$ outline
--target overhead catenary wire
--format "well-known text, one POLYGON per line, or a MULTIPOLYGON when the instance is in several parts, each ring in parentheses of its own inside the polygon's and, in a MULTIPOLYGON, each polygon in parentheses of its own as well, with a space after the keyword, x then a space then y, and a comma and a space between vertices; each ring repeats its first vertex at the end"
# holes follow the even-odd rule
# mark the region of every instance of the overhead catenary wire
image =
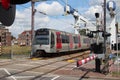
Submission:
MULTIPOLYGON (((40 11, 36 9, 35 10, 36 12, 46 16, 51 17, 57 20, 58 20, 58 17, 60 16, 52 16, 44 12, 40 11)), ((67 21, 66 21, 59 19, 58 23, 59 22, 64 23, 68 25, 74 25, 72 24, 67 21)), ((23 5, 19 6, 26 9, 27 9, 31 11, 31 7, 27 7, 23 5)), ((62 16, 64 15, 59 15, 62 16)))
MULTIPOLYGON (((36 9, 35 8, 35 12, 39 13, 46 16, 54 18, 54 16, 52 16, 46 13, 47 12, 40 11, 36 9)), ((65 1, 62 0, 55 0, 60 2, 61 1, 62 5, 66 5, 65 1)), ((66 25, 66 23, 70 25, 74 25, 73 24, 63 21, 59 20, 60 23, 60 21, 65 23, 66 25)), ((31 10, 31 8, 29 7, 23 6, 23 5, 21 6, 27 9, 31 10)), ((88 19, 85 17, 84 17, 84 18, 88 19)), ((58 19, 57 17, 56 21, 58 19)), ((79 14, 81 15, 80 12, 79 14)), ((61 14, 60 16, 62 16, 61 14)), ((69 4, 68 3, 68 5, 69 5, 69 4)), ((73 7, 73 9, 74 9, 74 8, 73 7)))

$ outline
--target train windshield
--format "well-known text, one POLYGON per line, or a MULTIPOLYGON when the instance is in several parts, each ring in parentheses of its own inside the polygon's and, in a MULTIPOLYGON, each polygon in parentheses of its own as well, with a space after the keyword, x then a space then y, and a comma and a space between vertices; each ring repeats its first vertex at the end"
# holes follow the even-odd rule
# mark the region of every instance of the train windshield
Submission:
POLYGON ((49 31, 47 30, 48 31, 44 30, 38 30, 40 31, 36 31, 35 38, 34 37, 34 42, 32 43, 37 44, 41 44, 48 45, 49 43, 49 31))
POLYGON ((40 36, 36 36, 35 39, 35 44, 47 44, 45 45, 49 44, 49 36, 45 35, 38 35, 40 36))

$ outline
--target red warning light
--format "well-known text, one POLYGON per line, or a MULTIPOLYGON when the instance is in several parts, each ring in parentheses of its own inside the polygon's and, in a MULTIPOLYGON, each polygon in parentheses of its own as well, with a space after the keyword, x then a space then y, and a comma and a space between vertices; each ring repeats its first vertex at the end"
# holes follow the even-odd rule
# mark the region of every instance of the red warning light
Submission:
POLYGON ((1 0, 1 3, 3 4, 1 4, 4 9, 8 9, 10 6, 10 0, 1 0))

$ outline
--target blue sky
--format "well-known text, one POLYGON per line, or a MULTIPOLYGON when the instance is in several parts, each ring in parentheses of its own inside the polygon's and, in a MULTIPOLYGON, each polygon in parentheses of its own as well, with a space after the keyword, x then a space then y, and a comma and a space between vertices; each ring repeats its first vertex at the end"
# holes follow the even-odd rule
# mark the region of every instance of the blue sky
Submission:
MULTIPOLYGON (((53 0, 49 1, 36 2, 35 7, 37 10, 38 11, 45 12, 43 11, 45 6, 44 5, 44 4, 48 4, 46 5, 47 7, 45 8, 49 8, 50 6, 54 6, 49 9, 51 11, 46 10, 48 9, 45 10, 49 12, 45 14, 49 14, 46 16, 39 13, 36 13, 35 16, 35 29, 39 28, 40 25, 41 26, 57 29, 62 30, 66 29, 65 28, 63 28, 67 26, 66 30, 67 28, 71 28, 74 27, 70 25, 73 24, 74 24, 74 19, 72 15, 64 16, 62 16, 64 13, 63 9, 66 4, 66 0, 54 0, 52 1, 53 0), (62 12, 58 12, 57 9, 58 7, 61 11, 62 12), (40 23, 39 24, 39 26, 36 24, 40 23), (38 19, 43 18, 40 20, 38 19), (42 9, 42 10, 39 9, 43 8, 42 9), (61 27, 62 25, 63 29, 61 27), (55 13, 57 14, 52 14, 55 13), (37 16, 37 21, 36 19, 37 16), (62 6, 62 10, 61 8, 62 6), (54 12, 55 11, 57 12, 54 12)), ((13 24, 11 28, 10 26, 10 31, 12 31, 12 33, 15 37, 16 36, 22 32, 22 31, 26 30, 30 30, 31 28, 31 21, 30 23, 31 15, 31 4, 29 1, 29 3, 21 5, 17 5, 16 18, 14 24, 13 24), (13 31, 16 30, 17 32, 17 34, 13 31)), ((82 13, 85 12, 86 8, 87 10, 89 6, 88 2, 90 0, 68 0, 68 4, 73 8, 77 9, 80 12, 78 13, 82 13)), ((69 29, 69 32, 74 31, 74 29, 69 29)))
MULTIPOLYGON (((39 28, 44 27, 56 29, 64 31, 71 32, 73 33, 74 32, 74 28, 73 28, 74 26, 70 24, 74 24, 74 20, 75 21, 72 15, 63 16, 64 12, 64 7, 66 4, 66 0, 48 0, 50 1, 46 1, 36 2, 35 7, 35 8, 37 11, 35 14, 35 30, 39 28), (47 15, 40 14, 39 11, 42 12, 46 13, 47 15)), ((16 18, 14 24, 10 27, 9 28, 13 35, 17 37, 18 35, 19 34, 25 30, 30 30, 31 28, 31 4, 29 1, 29 3, 21 5, 18 5, 17 7, 16 14, 16 18)), ((100 12, 100 14, 102 9, 101 7, 101 3, 104 1, 102 0, 68 0, 68 4, 73 8, 77 10, 78 10, 79 13, 83 16, 90 20, 95 20, 95 15, 94 17, 95 12, 100 12)), ((116 0, 118 1, 120 0, 116 0)))
MULTIPOLYGON (((68 0, 68 4, 73 8, 77 9, 79 12, 81 14, 87 10, 88 10, 89 6, 90 8, 90 2, 89 4, 90 0, 72 0, 68 0)), ((38 5, 45 2, 45 3, 50 4, 51 4, 55 1, 62 5, 64 7, 66 4, 66 0, 48 0, 50 1, 46 1, 36 2, 36 5, 38 5)), ((21 10, 21 11, 25 9, 25 7, 29 7, 27 8, 31 7, 31 3, 30 2, 22 5, 17 5, 17 10, 21 10)), ((91 0, 92 1, 94 0, 91 0)))
MULTIPOLYGON (((89 6, 90 8, 90 3, 89 5, 90 0, 67 0, 69 5, 73 8, 77 9, 78 10, 82 13, 81 11, 87 10, 88 8, 89 6)), ((62 6, 65 6, 66 4, 66 0, 48 0, 50 1, 46 1, 36 2, 36 5, 38 5, 44 2, 47 2, 45 3, 50 4, 55 1, 59 2, 62 6)), ((18 5, 17 8, 19 10, 23 10, 25 8, 21 6, 30 7, 31 5, 30 1, 29 3, 24 4, 22 5, 18 5)))

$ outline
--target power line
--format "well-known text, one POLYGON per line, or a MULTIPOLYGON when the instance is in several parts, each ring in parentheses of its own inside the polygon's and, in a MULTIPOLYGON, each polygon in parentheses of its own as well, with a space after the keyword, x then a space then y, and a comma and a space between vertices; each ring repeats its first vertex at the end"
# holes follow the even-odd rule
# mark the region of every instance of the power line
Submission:
MULTIPOLYGON (((56 19, 57 21, 58 19, 59 18, 55 16, 51 16, 45 13, 46 12, 39 11, 35 9, 35 11, 46 16, 51 17, 56 19), (55 17, 56 17, 57 18, 55 18, 55 17)), ((58 21, 69 25, 74 25, 68 22, 62 21, 64 20, 60 20, 58 21)), ((21 6, 19 6, 24 8, 30 10, 32 9, 29 7, 27 7, 23 5, 21 6)), ((61 16, 63 16, 62 14, 61 16)))
MULTIPOLYGON (((45 15, 45 16, 53 17, 54 18, 53 16, 48 15, 48 14, 42 11, 39 11, 39 10, 35 9, 35 12, 41 13, 39 13, 45 15)), ((21 7, 24 7, 24 8, 31 10, 31 8, 30 7, 27 7, 22 5, 21 7)), ((60 2, 61 1, 64 5, 68 3, 65 3, 65 1, 61 0, 60 1, 59 0, 56 0, 60 2)), ((69 25, 73 25, 74 24, 68 23, 69 25)), ((67 22, 61 21, 62 22, 66 23, 67 22)), ((83 17, 87 19, 86 17, 83 17)), ((57 20, 58 18, 56 19, 57 20)), ((79 13, 81 15, 81 14, 79 13)), ((69 5, 69 4, 68 4, 69 5)), ((74 8, 73 8, 74 9, 74 8)), ((62 16, 62 15, 61 15, 62 16)))
POLYGON ((67 4, 62 0, 55 0, 59 2, 63 5, 67 4))

